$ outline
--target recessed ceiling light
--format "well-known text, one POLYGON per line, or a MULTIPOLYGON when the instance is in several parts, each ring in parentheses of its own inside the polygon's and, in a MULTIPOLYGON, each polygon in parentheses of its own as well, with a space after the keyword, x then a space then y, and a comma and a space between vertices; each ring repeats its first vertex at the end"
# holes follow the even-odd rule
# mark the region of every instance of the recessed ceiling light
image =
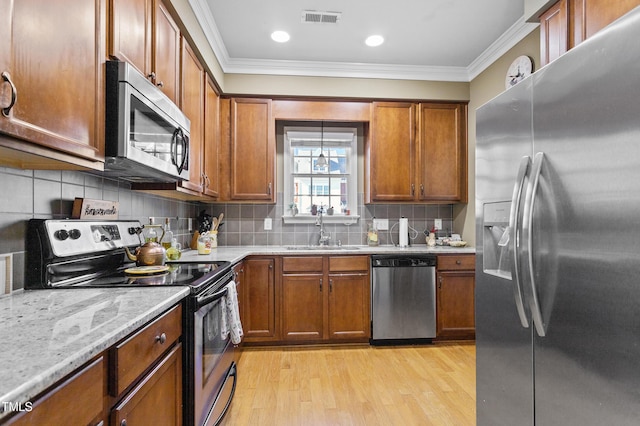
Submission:
POLYGON ((274 31, 271 35, 272 40, 281 43, 287 42, 290 38, 290 36, 287 32, 283 31, 274 31))
POLYGON ((384 42, 384 38, 382 36, 378 35, 373 35, 368 37, 365 41, 366 45, 370 46, 371 47, 375 47, 380 45, 384 42))

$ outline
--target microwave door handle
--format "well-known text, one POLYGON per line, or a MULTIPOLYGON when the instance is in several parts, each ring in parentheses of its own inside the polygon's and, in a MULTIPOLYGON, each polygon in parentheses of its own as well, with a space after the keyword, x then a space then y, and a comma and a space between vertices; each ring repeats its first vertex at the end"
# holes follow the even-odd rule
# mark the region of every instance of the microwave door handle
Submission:
POLYGON ((171 143, 171 150, 172 164, 176 166, 179 174, 184 170, 187 159, 188 149, 188 138, 184 133, 181 128, 176 128, 176 130, 174 131, 171 143), (180 164, 177 163, 178 151, 178 143, 182 149, 183 154, 181 159, 180 164))
POLYGON ((178 167, 179 170, 179 167, 176 160, 177 156, 177 143, 178 135, 181 130, 180 128, 176 128, 173 133, 173 135, 171 141, 171 149, 170 147, 172 164, 177 167, 178 167))
POLYGON ((183 154, 181 164, 179 168, 180 173, 185 169, 188 164, 189 154, 189 137, 183 133, 182 134, 182 129, 181 131, 182 135, 181 140, 183 149, 182 150, 183 154))
POLYGON ((529 328, 529 321, 524 307, 519 258, 519 238, 522 224, 519 219, 519 214, 521 207, 521 201, 523 193, 524 185, 528 172, 531 166, 531 158, 525 155, 521 160, 514 187, 510 212, 509 225, 510 241, 512 257, 513 287, 516 306, 518 314, 522 327, 529 328))
POLYGON ((544 153, 538 152, 534 158, 531 174, 531 179, 528 185, 525 201, 523 220, 523 233, 526 243, 527 254, 525 257, 528 263, 528 276, 529 286, 527 295, 529 300, 530 309, 537 334, 541 337, 546 337, 546 327, 544 323, 538 298, 533 259, 533 215, 542 167, 545 159, 544 153))

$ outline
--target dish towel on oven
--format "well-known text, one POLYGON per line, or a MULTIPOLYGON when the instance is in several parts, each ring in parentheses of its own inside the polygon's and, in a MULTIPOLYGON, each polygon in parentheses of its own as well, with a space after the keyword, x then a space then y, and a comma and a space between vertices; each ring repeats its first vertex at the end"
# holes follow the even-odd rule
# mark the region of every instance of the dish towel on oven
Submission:
POLYGON ((236 286, 236 282, 232 281, 227 284, 227 294, 223 297, 222 306, 223 311, 221 329, 222 338, 225 339, 230 334, 232 344, 238 344, 241 342, 243 335, 242 325, 240 320, 238 300, 236 286))

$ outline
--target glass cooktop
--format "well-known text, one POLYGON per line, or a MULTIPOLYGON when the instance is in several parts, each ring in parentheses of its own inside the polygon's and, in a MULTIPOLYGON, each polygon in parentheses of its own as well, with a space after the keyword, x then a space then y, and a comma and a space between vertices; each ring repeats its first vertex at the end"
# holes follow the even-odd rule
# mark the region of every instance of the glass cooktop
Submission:
POLYGON ((212 263, 187 262, 167 263, 168 270, 160 273, 142 275, 140 274, 128 274, 122 269, 109 274, 78 283, 72 285, 75 287, 99 287, 154 286, 178 286, 182 285, 192 287, 192 293, 195 293, 200 286, 204 285, 216 280, 230 270, 230 262, 224 261, 212 263))

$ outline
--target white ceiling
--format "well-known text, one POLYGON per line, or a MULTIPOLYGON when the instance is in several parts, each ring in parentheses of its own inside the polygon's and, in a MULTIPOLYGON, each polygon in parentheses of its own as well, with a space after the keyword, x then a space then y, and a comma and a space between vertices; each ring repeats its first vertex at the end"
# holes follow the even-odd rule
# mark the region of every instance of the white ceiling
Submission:
POLYGON ((188 0, 192 7, 225 73, 233 73, 361 77, 451 81, 469 81, 531 31, 538 24, 528 24, 523 21, 524 0, 272 0, 188 0), (336 24, 302 23, 302 12, 307 10, 341 12, 340 21, 336 24), (286 30, 292 38, 288 43, 275 43, 269 36, 275 30, 286 30), (385 43, 377 48, 367 47, 364 43, 365 38, 373 34, 383 35, 385 43))

